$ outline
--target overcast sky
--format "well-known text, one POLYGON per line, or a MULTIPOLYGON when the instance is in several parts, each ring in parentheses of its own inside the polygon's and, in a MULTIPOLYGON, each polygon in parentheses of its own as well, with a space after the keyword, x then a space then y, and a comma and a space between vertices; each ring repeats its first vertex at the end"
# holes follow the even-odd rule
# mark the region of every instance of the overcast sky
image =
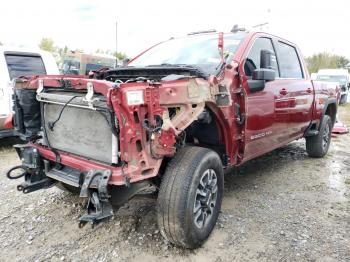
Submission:
POLYGON ((326 51, 350 57, 350 0, 319 1, 305 0, 278 1, 273 0, 255 1, 220 0, 210 1, 178 0, 174 1, 156 0, 137 1, 133 0, 102 0, 98 1, 86 0, 34 0, 26 1, 13 0, 0 2, 0 41, 6 44, 33 46, 38 44, 42 37, 51 37, 59 47, 66 45, 72 49, 79 48, 91 53, 97 49, 115 49, 115 24, 118 20, 118 51, 124 52, 131 57, 136 55, 151 45, 174 36, 182 36, 189 32, 214 28, 220 31, 229 31, 235 23, 250 29, 255 24, 269 22, 268 26, 264 27, 264 31, 270 32, 287 39, 298 44, 306 56, 319 52, 326 51))

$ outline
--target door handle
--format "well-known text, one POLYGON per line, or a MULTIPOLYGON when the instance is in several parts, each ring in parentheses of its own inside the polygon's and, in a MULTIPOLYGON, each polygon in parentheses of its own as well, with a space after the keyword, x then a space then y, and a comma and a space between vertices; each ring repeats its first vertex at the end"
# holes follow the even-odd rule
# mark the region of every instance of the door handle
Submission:
POLYGON ((279 91, 281 95, 286 95, 287 94, 287 90, 284 88, 283 88, 279 91))

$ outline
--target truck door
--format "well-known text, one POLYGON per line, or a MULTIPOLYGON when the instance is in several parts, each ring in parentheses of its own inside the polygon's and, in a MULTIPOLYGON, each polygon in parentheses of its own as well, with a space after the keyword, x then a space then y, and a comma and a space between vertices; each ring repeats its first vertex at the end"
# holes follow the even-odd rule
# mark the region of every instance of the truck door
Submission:
POLYGON ((288 135, 287 140, 293 140, 303 135, 305 130, 309 125, 312 113, 312 105, 314 96, 312 82, 306 78, 297 50, 293 45, 277 40, 275 41, 276 53, 280 71, 280 77, 278 81, 280 89, 283 94, 284 104, 280 104, 285 107, 285 109, 288 116, 288 126, 287 133, 288 135))
POLYGON ((281 84, 279 79, 279 73, 277 59, 272 66, 275 70, 276 74, 276 80, 272 81, 266 82, 264 89, 253 93, 249 91, 247 80, 250 79, 254 70, 260 68, 260 58, 261 50, 269 50, 276 54, 271 38, 265 37, 261 37, 256 39, 248 53, 243 60, 242 84, 246 92, 246 117, 244 141, 245 145, 244 154, 244 161, 272 150, 278 147, 285 141, 289 118, 288 112, 285 101, 284 90, 281 91, 281 84))

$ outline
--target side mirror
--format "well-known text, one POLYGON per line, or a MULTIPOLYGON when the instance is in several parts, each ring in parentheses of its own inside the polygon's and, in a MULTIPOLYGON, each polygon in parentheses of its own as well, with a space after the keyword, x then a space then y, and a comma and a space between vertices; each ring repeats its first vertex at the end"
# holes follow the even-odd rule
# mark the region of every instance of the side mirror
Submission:
POLYGON ((252 74, 252 79, 255 80, 260 80, 271 81, 275 80, 275 70, 271 69, 259 68, 261 69, 255 69, 252 74))
POLYGON ((252 79, 248 81, 249 88, 251 92, 255 92, 263 90, 265 86, 265 82, 275 80, 275 69, 273 65, 277 64, 276 63, 276 58, 275 53, 269 50, 261 50, 260 55, 260 68, 254 70, 252 74, 252 79))
POLYGON ((252 78, 251 80, 248 80, 248 83, 250 91, 253 92, 261 91, 264 89, 266 81, 271 81, 275 80, 275 70, 271 69, 260 68, 253 71, 252 78))

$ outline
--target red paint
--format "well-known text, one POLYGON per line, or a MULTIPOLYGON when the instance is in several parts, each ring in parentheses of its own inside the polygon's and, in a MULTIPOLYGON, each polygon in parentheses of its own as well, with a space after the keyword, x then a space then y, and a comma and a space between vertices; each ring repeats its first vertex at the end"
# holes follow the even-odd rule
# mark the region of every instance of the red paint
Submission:
MULTIPOLYGON (((92 82, 95 92, 106 96, 108 106, 114 111, 119 123, 120 134, 119 141, 120 159, 128 164, 124 168, 109 166, 76 156, 61 152, 62 164, 84 171, 92 169, 111 169, 113 174, 109 184, 120 185, 124 184, 124 176, 128 177, 133 182, 150 178, 157 175, 164 156, 172 157, 175 153, 176 133, 180 131, 171 128, 163 130, 152 137, 148 137, 142 125, 145 118, 149 119, 149 125, 154 127, 156 117, 163 117, 163 113, 167 110, 161 103, 165 101, 169 104, 185 103, 190 100, 186 91, 191 80, 197 85, 208 86, 213 89, 220 84, 227 86, 233 105, 220 107, 212 100, 206 102, 206 107, 212 111, 218 128, 219 139, 225 146, 230 165, 237 165, 288 143, 303 136, 307 127, 312 123, 318 127, 326 106, 339 96, 338 92, 328 84, 311 81, 304 62, 299 50, 294 44, 271 35, 260 33, 249 33, 238 48, 230 65, 226 67, 220 76, 212 76, 207 80, 198 78, 194 79, 186 79, 157 83, 124 83, 118 87, 112 82, 90 79, 80 76, 64 76, 63 79, 70 80, 73 89, 86 89, 87 82, 92 82), (251 93, 247 82, 248 78, 244 71, 244 62, 255 40, 260 37, 270 37, 276 40, 281 40, 293 46, 298 50, 305 77, 301 79, 277 79, 267 83, 263 91, 251 93), (145 104, 134 106, 128 106, 126 98, 126 91, 143 90, 145 104), (241 112, 247 118, 242 126, 236 123, 237 117, 233 109, 235 103, 240 104, 241 112)), ((44 87, 60 87, 62 76, 40 76, 44 81, 44 87)), ((41 146, 35 145, 39 150, 42 156, 53 161, 55 157, 51 151, 41 146)), ((37 89, 39 77, 34 77, 20 87, 37 89)), ((223 50, 224 45, 222 33, 218 33, 218 48, 223 50)))
POLYGON ((343 134, 345 134, 349 132, 349 131, 346 125, 340 122, 336 122, 332 130, 332 135, 343 134))
POLYGON ((11 115, 8 115, 4 123, 4 128, 7 129, 13 129, 14 125, 13 127, 13 114, 9 114, 11 115))

